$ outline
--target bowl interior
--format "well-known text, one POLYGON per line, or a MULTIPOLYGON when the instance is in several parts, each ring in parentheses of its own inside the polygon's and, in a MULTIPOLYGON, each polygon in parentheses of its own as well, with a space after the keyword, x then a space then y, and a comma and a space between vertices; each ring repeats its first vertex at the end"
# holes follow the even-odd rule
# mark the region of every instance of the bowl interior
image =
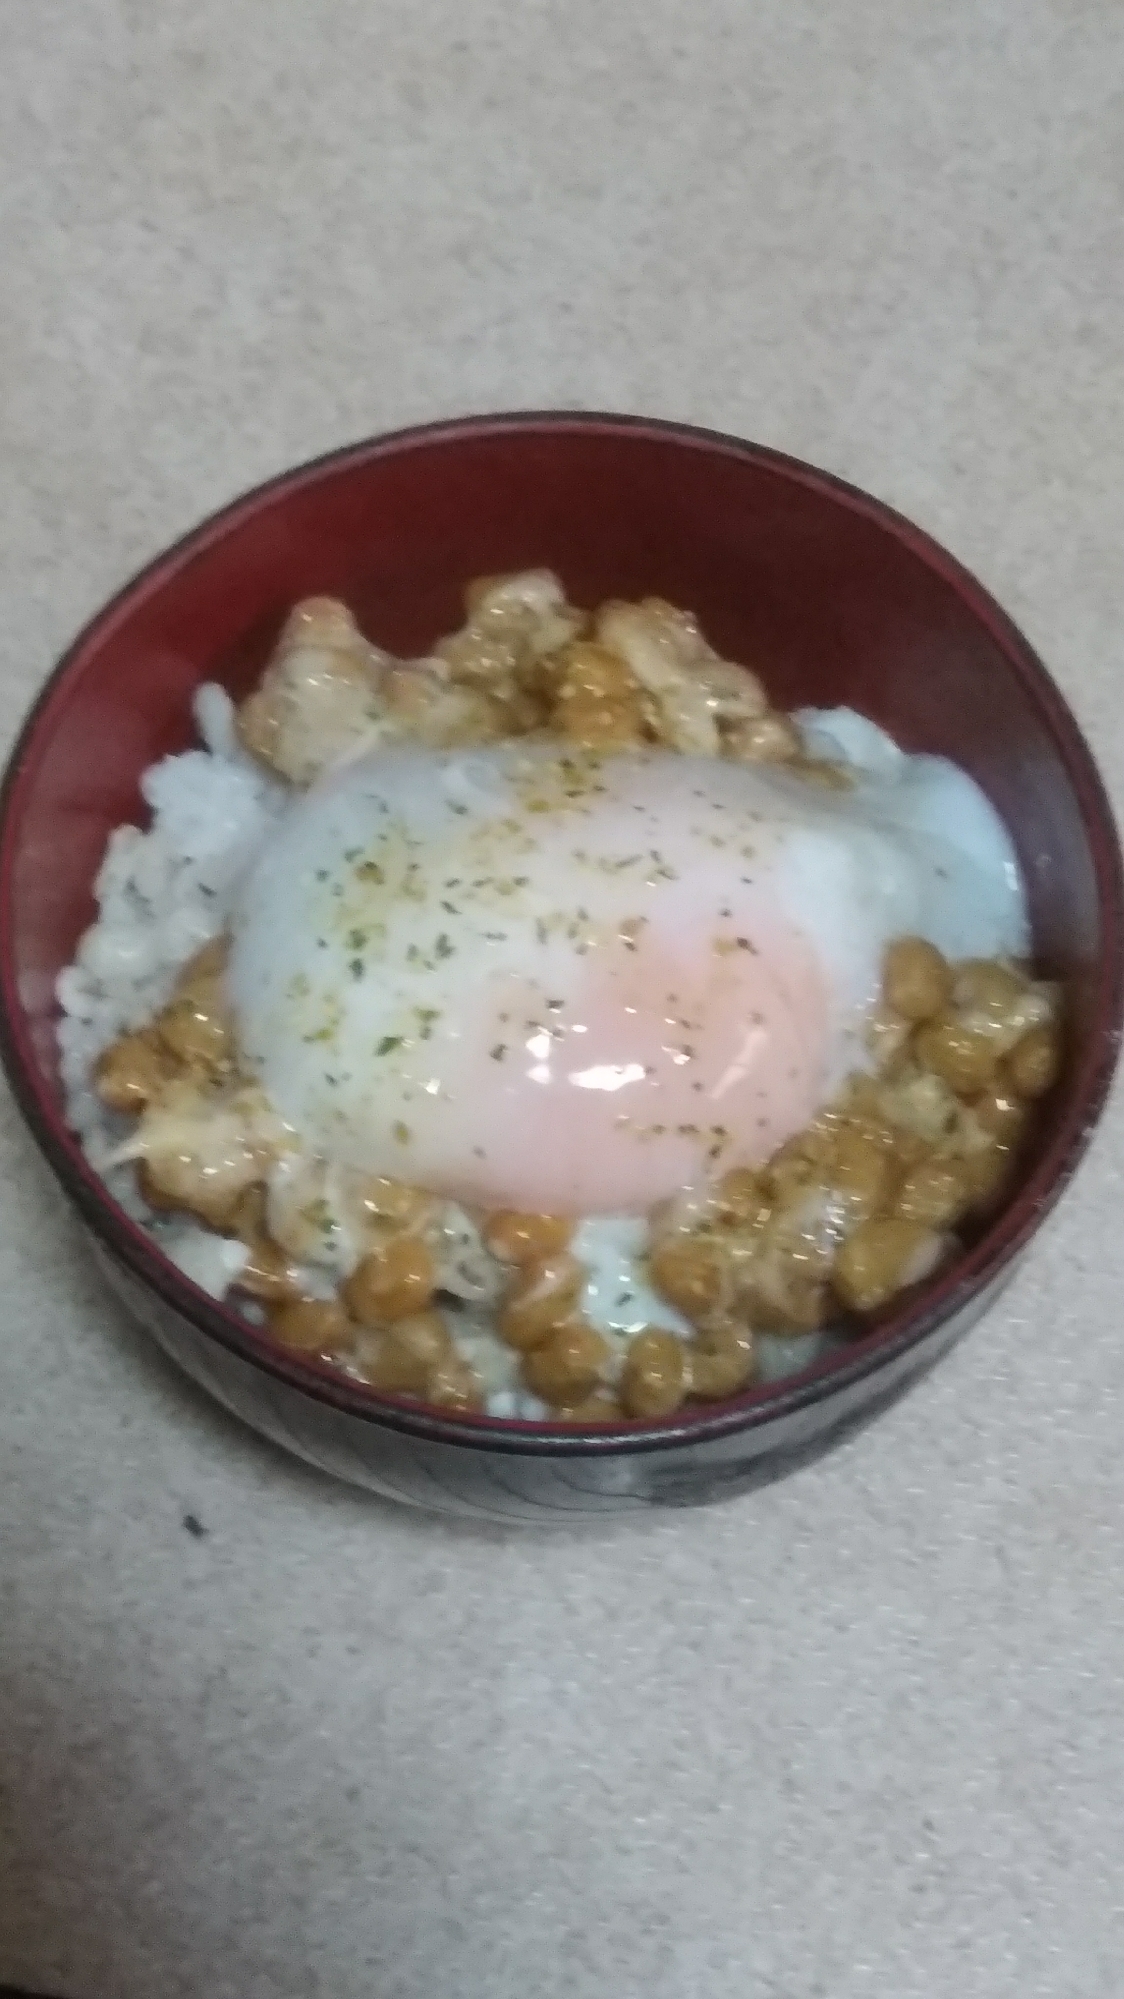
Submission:
POLYGON ((1110 1073, 1119 1013, 1119 857, 1104 794, 1070 715, 1019 635, 978 585, 922 534, 875 503, 804 466, 706 434, 613 418, 485 420, 377 441, 305 468, 238 502, 155 563, 90 625, 37 705, 8 782, 0 855, 9 1029, 24 1084, 49 1116, 58 1096, 53 983, 95 910, 90 887, 111 827, 144 816, 137 780, 150 762, 191 742, 190 695, 201 679, 218 678, 238 697, 254 682, 291 602, 311 592, 343 596, 372 638, 409 654, 459 622, 462 584, 471 576, 535 565, 554 567, 577 602, 656 593, 695 611, 716 647, 755 668, 780 706, 848 704, 875 718, 905 747, 946 753, 978 779, 1012 831, 1027 882, 1036 952, 1043 969, 1068 981, 1073 1029, 1068 1070, 1047 1111, 1034 1177, 1046 1163, 1057 1177, 1098 1107, 1110 1073))

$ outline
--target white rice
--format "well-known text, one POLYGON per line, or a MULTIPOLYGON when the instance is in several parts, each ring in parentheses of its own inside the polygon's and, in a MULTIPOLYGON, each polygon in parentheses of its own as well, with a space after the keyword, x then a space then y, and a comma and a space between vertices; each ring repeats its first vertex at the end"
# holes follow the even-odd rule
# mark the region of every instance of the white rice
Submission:
MULTIPOLYGON (((193 713, 205 747, 163 759, 144 773, 140 788, 153 817, 148 832, 127 824, 112 832, 94 887, 99 915, 80 940, 73 963, 59 975, 56 991, 61 1010, 58 1038, 68 1120, 116 1199, 137 1219, 154 1219, 136 1191, 131 1167, 106 1168, 107 1155, 126 1129, 125 1122, 106 1110, 90 1086, 95 1058, 122 1033, 147 1021, 167 999, 183 962, 223 928, 236 887, 285 802, 285 790, 240 749, 233 725, 233 705, 223 689, 209 684, 197 692, 193 713)), ((190 1224, 161 1230, 162 1246, 171 1251, 184 1238, 208 1235, 190 1224)))

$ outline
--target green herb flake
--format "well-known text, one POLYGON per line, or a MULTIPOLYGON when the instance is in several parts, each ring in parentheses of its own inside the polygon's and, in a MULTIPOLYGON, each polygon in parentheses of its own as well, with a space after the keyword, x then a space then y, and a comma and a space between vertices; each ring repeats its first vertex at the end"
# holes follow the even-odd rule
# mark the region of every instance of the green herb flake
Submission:
POLYGON ((404 1039, 401 1035, 388 1035, 381 1038, 377 1046, 376 1053, 380 1058, 401 1047, 404 1039))

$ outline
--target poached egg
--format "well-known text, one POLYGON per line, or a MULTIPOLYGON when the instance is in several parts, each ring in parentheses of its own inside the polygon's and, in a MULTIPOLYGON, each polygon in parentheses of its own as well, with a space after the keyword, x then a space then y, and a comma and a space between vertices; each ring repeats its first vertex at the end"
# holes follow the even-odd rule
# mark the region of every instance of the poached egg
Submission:
POLYGON ((633 1216, 731 1166, 762 1164, 866 1059, 864 1033, 889 940, 923 934, 951 957, 1022 953, 1028 947, 1025 905, 1010 837, 974 781, 944 759, 906 755, 864 718, 837 711, 800 718, 814 752, 847 763, 850 781, 832 790, 783 765, 748 765, 651 749, 604 755, 533 737, 470 749, 383 748, 341 765, 287 806, 235 898, 229 981, 243 1057, 304 1147, 342 1165, 414 1183, 476 1209, 514 1208, 579 1216, 633 1216))

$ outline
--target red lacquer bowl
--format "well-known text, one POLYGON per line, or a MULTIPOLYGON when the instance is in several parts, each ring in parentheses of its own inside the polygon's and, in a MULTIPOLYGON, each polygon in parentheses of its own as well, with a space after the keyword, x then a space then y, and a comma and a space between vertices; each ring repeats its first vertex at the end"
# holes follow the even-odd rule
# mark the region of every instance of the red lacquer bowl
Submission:
POLYGON ((1 1038, 7 1075, 34 1136, 84 1223, 106 1273, 127 1304, 185 1369, 250 1424, 329 1471, 405 1501, 481 1516, 527 1519, 704 1501, 776 1475, 874 1414, 938 1357, 987 1306, 1075 1169, 1102 1108, 1115 1063, 1122 1017, 1121 858, 1110 809, 1091 756, 1066 705, 1026 642, 984 590, 929 537, 874 500, 816 470, 745 442, 688 428, 611 416, 519 415, 473 419, 375 439, 284 475, 229 507, 156 561, 96 618, 65 656, 34 707, 11 760, 0 804, 1 1038), (257 677, 289 605, 308 593, 340 594, 377 639, 410 654, 456 623, 466 578, 531 565, 554 567, 577 602, 655 593, 696 610, 717 648, 758 668, 779 706, 852 704, 885 726, 905 747, 948 754, 979 780, 1012 831, 1028 884, 1038 962, 1068 985, 1071 1031, 1068 1063, 1011 1203, 956 1265, 832 1359, 729 1403, 614 1432, 449 1417, 382 1397, 279 1350, 184 1279, 106 1196, 62 1121, 57 1071, 54 980, 93 914, 91 886, 110 828, 143 815, 137 779, 151 761, 190 742, 190 694, 203 678, 217 678, 240 696, 257 677))

